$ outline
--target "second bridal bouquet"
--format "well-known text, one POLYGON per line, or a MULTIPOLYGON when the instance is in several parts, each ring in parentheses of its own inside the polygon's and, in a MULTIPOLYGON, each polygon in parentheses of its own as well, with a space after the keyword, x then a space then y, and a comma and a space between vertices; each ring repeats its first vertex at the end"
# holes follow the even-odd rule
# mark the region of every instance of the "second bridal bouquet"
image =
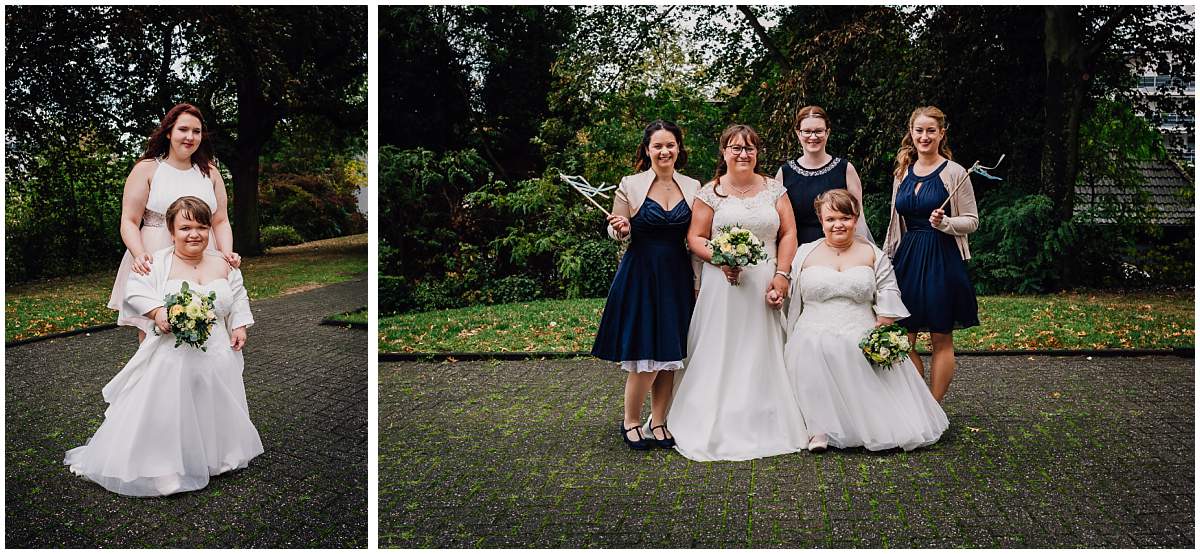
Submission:
POLYGON ((713 253, 711 263, 715 265, 722 265, 732 267, 745 267, 754 265, 766 259, 767 255, 764 243, 748 230, 740 227, 727 225, 719 228, 717 234, 707 242, 713 253))
POLYGON ((211 291, 206 297, 190 289, 188 282, 184 281, 178 293, 170 293, 165 296, 164 307, 167 311, 167 319, 176 338, 175 348, 185 343, 206 352, 206 344, 216 319, 214 308, 216 293, 211 291))
POLYGON ((902 360, 912 348, 907 336, 907 329, 897 324, 893 323, 872 329, 860 342, 859 346, 868 360, 877 369, 889 369, 902 360))

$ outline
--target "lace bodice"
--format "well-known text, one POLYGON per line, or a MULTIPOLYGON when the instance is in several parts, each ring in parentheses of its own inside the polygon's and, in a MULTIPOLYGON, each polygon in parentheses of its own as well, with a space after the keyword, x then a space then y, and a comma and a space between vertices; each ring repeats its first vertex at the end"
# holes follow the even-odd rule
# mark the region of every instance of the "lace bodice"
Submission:
POLYGON ((728 225, 735 225, 749 230, 765 244, 769 259, 775 259, 777 247, 776 242, 780 221, 775 203, 786 191, 783 185, 772 179, 768 179, 766 188, 757 194, 747 198, 739 198, 733 195, 721 197, 715 193, 714 184, 710 183, 701 188, 697 194, 698 198, 714 210, 711 233, 716 234, 719 228, 728 225))
POLYGON ((800 288, 804 309, 800 316, 801 324, 857 333, 872 326, 875 319, 873 308, 876 290, 876 277, 874 268, 866 266, 854 266, 841 271, 825 266, 811 266, 803 269, 801 275, 800 288))

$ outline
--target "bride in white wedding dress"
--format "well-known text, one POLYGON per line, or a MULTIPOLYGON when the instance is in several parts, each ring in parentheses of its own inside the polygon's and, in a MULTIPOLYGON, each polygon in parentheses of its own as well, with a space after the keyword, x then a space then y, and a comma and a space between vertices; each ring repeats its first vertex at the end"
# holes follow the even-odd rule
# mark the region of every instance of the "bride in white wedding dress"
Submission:
POLYGON ((726 129, 719 141, 723 158, 718 167, 718 178, 698 192, 688 239, 691 251, 708 263, 712 252, 705 242, 717 228, 732 224, 748 229, 765 244, 769 259, 741 270, 704 264, 701 285, 688 333, 687 358, 668 416, 678 453, 696 461, 745 460, 799 451, 807 445, 808 435, 782 359, 783 337, 778 313, 764 302, 764 291, 787 294, 789 265, 796 248, 794 218, 782 184, 755 173, 760 140, 749 126, 736 125, 726 129))
POLYGON ((159 496, 204 488, 211 476, 245 466, 264 449, 257 431, 250 420, 242 376, 246 327, 253 324, 242 276, 215 252, 207 252, 212 215, 205 201, 187 195, 175 201, 164 215, 175 245, 155 252, 149 275, 131 274, 123 302, 131 312, 153 319, 159 331, 169 331, 163 306, 165 294, 178 292, 186 280, 191 289, 204 294, 216 292, 215 310, 217 317, 204 351, 186 344, 176 347, 174 334, 149 335, 126 366, 103 388, 103 397, 109 404, 103 423, 86 445, 67 451, 64 462, 72 472, 89 479, 118 494, 133 496, 159 496))
POLYGON ((878 247, 853 238, 860 209, 852 196, 844 190, 831 190, 820 195, 815 202, 826 237, 800 246, 792 265, 792 293, 788 308, 785 360, 811 439, 808 446, 811 451, 822 451, 828 446, 843 448, 863 446, 872 451, 899 447, 907 451, 936 442, 948 426, 948 419, 908 357, 892 368, 875 370, 857 344, 874 327, 908 316, 889 260, 878 247))

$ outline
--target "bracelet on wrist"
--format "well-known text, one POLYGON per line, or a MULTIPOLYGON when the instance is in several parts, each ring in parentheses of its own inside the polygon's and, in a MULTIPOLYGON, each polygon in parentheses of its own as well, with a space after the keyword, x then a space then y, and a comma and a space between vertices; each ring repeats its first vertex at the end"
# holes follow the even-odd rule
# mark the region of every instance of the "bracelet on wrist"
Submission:
POLYGON ((776 270, 775 275, 784 277, 784 278, 790 282, 792 281, 792 278, 789 273, 781 270, 776 270))

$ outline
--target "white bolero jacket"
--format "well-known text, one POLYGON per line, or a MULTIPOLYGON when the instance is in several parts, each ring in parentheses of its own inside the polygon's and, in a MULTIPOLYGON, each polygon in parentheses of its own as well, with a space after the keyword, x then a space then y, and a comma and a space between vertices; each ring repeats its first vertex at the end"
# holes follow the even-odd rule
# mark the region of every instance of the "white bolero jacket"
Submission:
MULTIPOLYGON (((163 306, 167 290, 167 284, 174 259, 174 245, 154 252, 150 272, 147 276, 131 272, 123 302, 126 309, 142 316, 155 308, 163 306)), ((102 390, 103 398, 110 404, 137 382, 146 363, 160 344, 165 341, 173 344, 174 338, 167 335, 156 335, 152 332, 147 334, 135 354, 124 367, 102 390)), ((253 325, 254 321, 249 306, 248 297, 240 270, 232 269, 227 278, 233 297, 224 301, 219 298, 218 303, 228 302, 222 311, 226 311, 222 321, 228 330, 253 325)))
MULTIPOLYGON (((873 307, 875 315, 898 319, 908 317, 910 313, 901 300, 901 294, 890 259, 874 244, 869 243, 874 251, 875 258, 874 267, 876 286, 873 307)), ((782 307, 786 317, 781 319, 786 335, 790 336, 795 327, 804 308, 801 292, 801 270, 805 260, 825 238, 800 245, 792 262, 790 273, 792 277, 787 299, 782 307)))

